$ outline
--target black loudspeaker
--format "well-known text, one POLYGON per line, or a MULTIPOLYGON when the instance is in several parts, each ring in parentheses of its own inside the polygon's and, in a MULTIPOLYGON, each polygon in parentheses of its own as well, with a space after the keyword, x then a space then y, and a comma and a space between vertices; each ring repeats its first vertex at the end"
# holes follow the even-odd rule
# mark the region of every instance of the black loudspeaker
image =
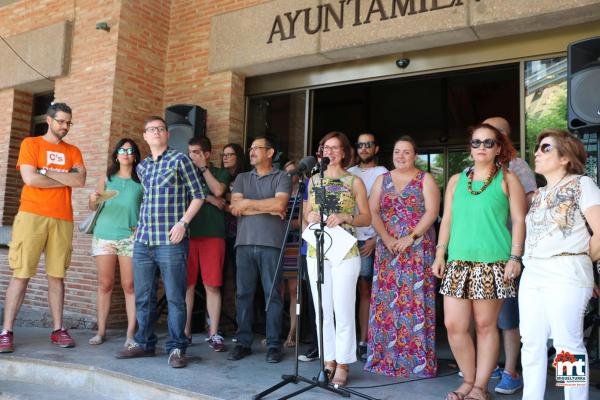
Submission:
POLYGON ((170 135, 168 143, 170 147, 185 154, 188 152, 188 143, 191 138, 205 136, 206 132, 206 123, 207 111, 199 106, 184 104, 178 104, 165 108, 165 118, 170 135))
POLYGON ((595 37, 572 43, 568 46, 568 125, 569 129, 580 133, 600 131, 600 37, 595 37))

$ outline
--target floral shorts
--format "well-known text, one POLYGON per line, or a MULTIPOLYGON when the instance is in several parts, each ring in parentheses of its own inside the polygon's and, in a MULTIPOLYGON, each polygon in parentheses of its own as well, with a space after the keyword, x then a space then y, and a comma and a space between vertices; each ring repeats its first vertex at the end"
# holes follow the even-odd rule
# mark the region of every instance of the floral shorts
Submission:
POLYGON ((134 237, 133 235, 127 238, 116 240, 106 240, 93 236, 92 243, 92 256, 113 255, 131 257, 133 256, 133 249, 134 237))
POLYGON ((455 260, 447 263, 441 283, 440 294, 464 299, 479 300, 504 299, 516 297, 517 294, 515 280, 505 283, 503 279, 506 261, 501 261, 488 263, 455 260))

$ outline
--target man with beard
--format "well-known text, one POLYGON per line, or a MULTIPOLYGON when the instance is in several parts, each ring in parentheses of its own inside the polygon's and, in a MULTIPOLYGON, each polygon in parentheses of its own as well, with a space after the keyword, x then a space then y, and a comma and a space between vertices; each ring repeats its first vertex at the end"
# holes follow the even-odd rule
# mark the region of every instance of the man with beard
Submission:
POLYGON ((63 141, 72 125, 72 112, 70 107, 63 103, 54 103, 48 108, 47 115, 48 131, 42 136, 25 138, 21 145, 17 163, 24 185, 21 195, 19 211, 14 219, 12 235, 8 257, 13 274, 6 293, 3 330, 0 334, 0 352, 14 352, 12 326, 24 299, 29 280, 37 274, 37 268, 41 254, 45 252, 45 267, 48 283, 48 301, 53 321, 53 330, 50 336, 51 343, 63 348, 74 347, 75 343, 63 325, 64 287, 64 278, 71 259, 73 228, 73 216, 71 200, 72 188, 85 186, 86 172, 81 153, 78 148, 63 141))
MULTIPOLYGON (((367 336, 370 299, 373 276, 374 255, 376 240, 376 232, 371 226, 356 228, 357 236, 361 259, 361 267, 360 276, 358 281, 359 295, 359 310, 358 315, 360 330, 360 340, 358 346, 358 357, 362 362, 366 362, 367 346, 367 336)), ((362 133, 358 138, 356 146, 359 159, 359 164, 348 169, 350 173, 361 178, 365 185, 367 190, 367 195, 370 195, 373 184, 378 176, 389 171, 385 167, 377 165, 377 154, 379 150, 375 136, 370 133, 362 133)))
POLYGON ((272 287, 275 292, 267 312, 266 321, 267 363, 277 363, 282 360, 281 341, 281 330, 283 311, 283 303, 279 291, 279 283, 280 275, 277 275, 277 262, 285 231, 284 218, 291 189, 291 179, 287 173, 273 168, 272 162, 275 152, 274 143, 267 137, 257 137, 249 147, 250 163, 255 168, 251 171, 239 174, 234 182, 231 198, 231 214, 238 217, 236 245, 236 260, 237 268, 236 281, 237 287, 236 300, 238 330, 237 335, 238 343, 228 356, 228 360, 239 360, 250 354, 253 337, 252 327, 253 315, 253 303, 257 279, 261 280, 266 302, 272 287))

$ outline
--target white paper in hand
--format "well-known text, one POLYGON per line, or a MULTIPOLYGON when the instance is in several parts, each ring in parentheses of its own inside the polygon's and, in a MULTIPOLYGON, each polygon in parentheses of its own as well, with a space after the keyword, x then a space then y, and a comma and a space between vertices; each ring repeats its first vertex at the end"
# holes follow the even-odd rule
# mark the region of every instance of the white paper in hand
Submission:
MULTIPOLYGON (((325 227, 324 240, 324 245, 325 257, 335 266, 339 265, 357 241, 358 240, 339 225, 334 228, 325 227)), ((312 246, 316 248, 316 242, 315 229, 319 228, 320 224, 316 223, 314 224, 310 224, 304 231, 302 235, 303 239, 312 246)))

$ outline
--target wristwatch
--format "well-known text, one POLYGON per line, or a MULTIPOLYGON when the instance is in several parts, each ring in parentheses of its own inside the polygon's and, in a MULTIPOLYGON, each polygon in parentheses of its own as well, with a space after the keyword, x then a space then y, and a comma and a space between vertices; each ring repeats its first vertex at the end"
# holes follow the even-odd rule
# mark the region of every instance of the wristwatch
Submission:
POLYGON ((45 168, 40 168, 38 171, 39 174, 46 176, 48 169, 44 167, 45 168))
POLYGON ((209 169, 205 166, 201 167, 199 167, 200 172, 203 173, 207 171, 205 170, 209 169))
POLYGON ((182 225, 183 225, 185 229, 187 229, 189 225, 185 220, 182 219, 177 222, 182 225))

